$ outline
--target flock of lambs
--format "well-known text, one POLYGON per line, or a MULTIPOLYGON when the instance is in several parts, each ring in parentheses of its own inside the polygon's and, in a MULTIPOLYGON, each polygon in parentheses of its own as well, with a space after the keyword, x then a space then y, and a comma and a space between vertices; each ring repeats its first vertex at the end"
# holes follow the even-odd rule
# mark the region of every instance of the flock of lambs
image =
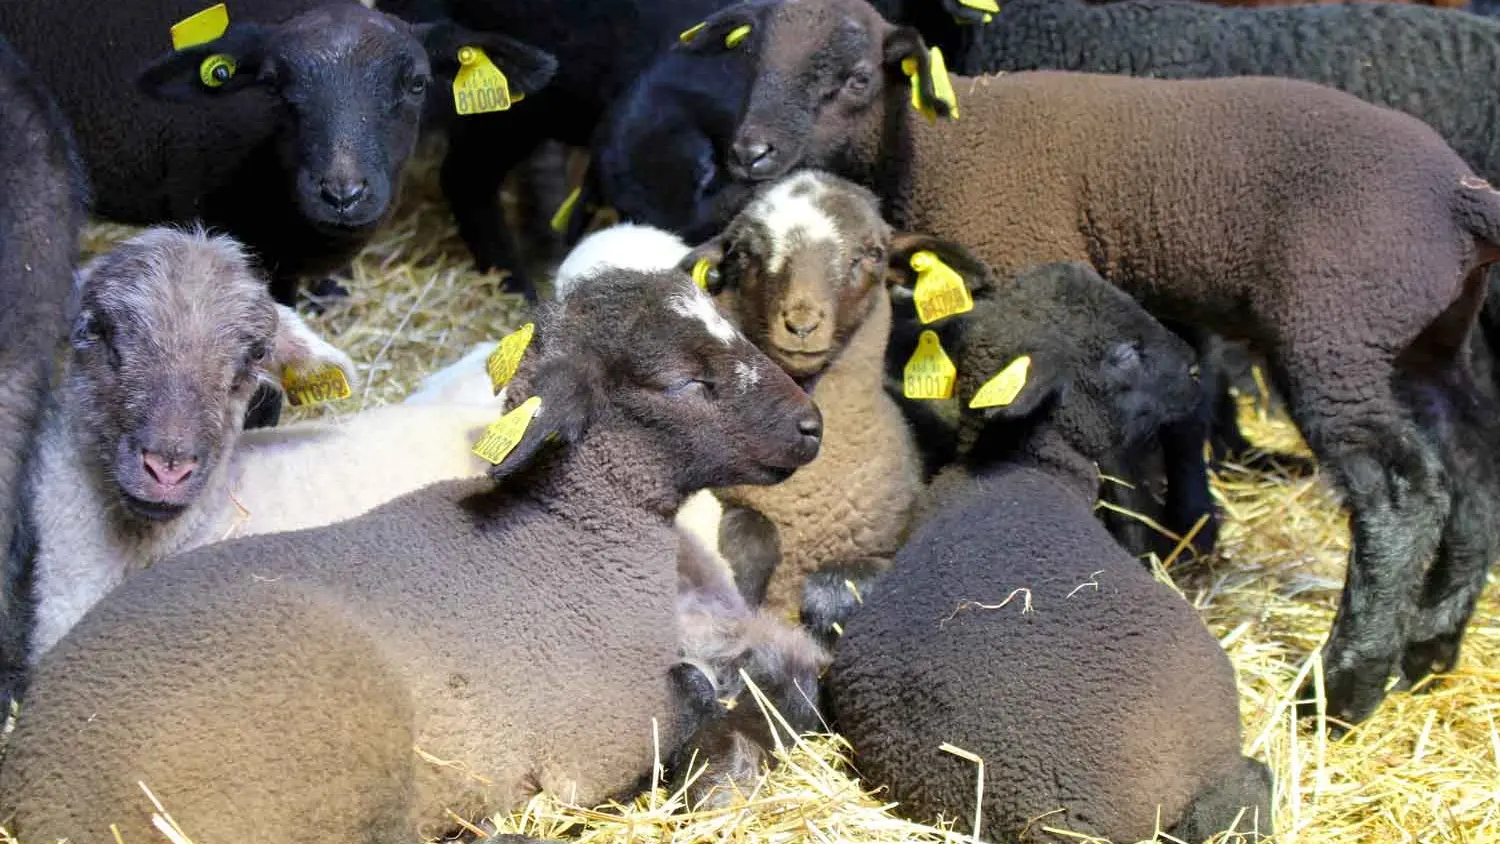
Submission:
POLYGON ((0 698, 17 704, 0 763, 0 827, 27 844, 152 840, 166 813, 196 841, 406 841, 445 836, 547 790, 588 805, 648 786, 657 756, 696 806, 722 805, 773 761, 774 732, 835 728, 851 741, 862 774, 915 820, 957 819, 996 841, 1271 835, 1272 773, 1243 754, 1234 667, 1192 607, 1139 560, 1164 541, 1094 509, 1108 494, 1207 554, 1218 534, 1208 461, 1247 450, 1233 415, 1226 342, 1248 343, 1349 510, 1353 539, 1345 591, 1305 698, 1347 727, 1369 717, 1389 691, 1451 668, 1500 542, 1500 398, 1489 266, 1500 258, 1500 96, 1500 21, 1459 9, 1371 2, 1239 9, 1175 0, 885 0, 376 0, 237 0, 203 10, 203 0, 6 0, 0 10, 0 530, 8 552, 0 598, 0 698), (303 285, 339 271, 387 217, 420 133, 447 135, 441 187, 478 268, 499 270, 532 308, 531 322, 432 375, 409 399, 333 422, 278 423, 282 405, 338 400, 359 380, 354 364, 292 309, 303 285), (589 149, 589 167, 551 224, 574 245, 541 297, 498 204, 500 183, 546 139, 589 149), (150 227, 84 264, 77 243, 88 214, 150 227))

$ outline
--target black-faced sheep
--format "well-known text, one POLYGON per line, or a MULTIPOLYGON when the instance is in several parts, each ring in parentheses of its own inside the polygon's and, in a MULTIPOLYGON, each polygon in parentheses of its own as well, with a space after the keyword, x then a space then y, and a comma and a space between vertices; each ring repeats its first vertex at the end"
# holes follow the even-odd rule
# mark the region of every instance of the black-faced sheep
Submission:
POLYGON ((979 821, 973 835, 994 841, 1149 840, 1161 829, 1194 844, 1222 830, 1271 833, 1270 771, 1243 755, 1234 667, 1190 605, 1121 550, 1091 511, 1101 482, 1094 461, 1118 449, 1138 447, 1160 423, 1192 412, 1198 401, 1189 347, 1086 265, 1075 263, 1032 267, 987 301, 978 302, 961 340, 952 350, 965 418, 960 430, 961 462, 940 474, 928 491, 921 522, 886 573, 844 625, 826 681, 834 725, 852 742, 858 767, 871 784, 887 786, 901 813, 922 820, 979 821), (944 750, 945 744, 983 759, 982 813, 976 809, 976 764, 944 750))
MULTIPOLYGON (((880 215, 878 200, 869 190, 826 173, 804 170, 763 188, 721 235, 700 246, 682 260, 683 269, 712 268, 707 288, 731 320, 811 394, 824 416, 824 442, 819 457, 782 485, 715 490, 727 507, 744 507, 763 515, 778 531, 781 557, 770 576, 764 601, 771 610, 796 616, 804 576, 827 565, 866 556, 890 556, 899 546, 921 481, 919 457, 901 411, 884 389, 886 345, 891 331, 891 303, 886 288, 887 263, 908 260, 912 250, 902 251, 896 235, 880 215)), ((718 546, 728 556, 734 551, 720 539, 718 546)))
POLYGON ((1329 711, 1337 720, 1360 721, 1378 705, 1417 629, 1443 640, 1403 668, 1422 674, 1454 665, 1465 622, 1458 611, 1434 625, 1413 625, 1424 580, 1463 593, 1495 553, 1469 520, 1453 517, 1479 480, 1444 471, 1477 458, 1462 451, 1463 438, 1430 438, 1427 423, 1412 417, 1406 384, 1430 407, 1454 409, 1483 399, 1464 353, 1485 291, 1483 268, 1500 257, 1500 198, 1432 129, 1411 117, 1311 83, 1284 79, 1158 80, 1054 71, 951 80, 961 103, 939 92, 928 48, 914 30, 890 25, 861 0, 791 1, 729 7, 683 50, 719 51, 724 32, 749 24, 754 28, 740 48, 757 52, 757 70, 734 146, 733 170, 741 177, 769 181, 798 166, 826 166, 877 189, 894 224, 963 242, 1002 274, 1050 260, 1088 261, 1159 316, 1257 344, 1304 437, 1343 493, 1351 511, 1353 545, 1346 591, 1323 654, 1329 711), (913 95, 934 122, 962 109, 962 119, 930 127, 912 107, 913 95))
MULTIPOLYGON (((33 450, 34 436, 49 385, 54 351, 65 334, 78 236, 85 217, 86 185, 67 123, 42 86, 4 40, 0 38, 0 554, 10 546, 18 521, 26 460, 33 450)), ((29 588, 26 572, 0 565, 0 712, 19 683, 24 656, 25 610, 20 600, 29 588)))
POLYGON ((300 276, 338 269, 365 242, 393 206, 401 174, 416 141, 423 104, 430 96, 453 100, 448 86, 457 70, 459 48, 478 45, 505 71, 514 90, 532 93, 544 85, 555 67, 551 58, 500 34, 470 32, 447 22, 414 27, 349 0, 264 0, 230 4, 228 26, 219 37, 174 52, 169 32, 174 24, 209 5, 209 0, 139 0, 101 4, 80 0, 13 0, 0 5, 0 31, 52 89, 75 130, 94 190, 93 211, 107 218, 142 225, 200 220, 245 242, 271 268, 278 300, 290 305, 300 276))
POLYGON ((29 662, 35 663, 89 608, 124 579, 170 556, 231 537, 317 526, 350 518, 429 482, 482 475, 487 465, 470 451, 476 438, 499 414, 495 406, 388 406, 360 413, 338 423, 306 422, 241 432, 245 405, 258 384, 314 375, 355 384, 353 361, 315 335, 290 308, 273 303, 262 277, 235 241, 221 236, 163 228, 147 230, 81 269, 81 305, 60 387, 47 405, 29 475, 26 506, 28 543, 13 550, 33 571, 34 627, 30 637, 29 662))
POLYGON ((805 393, 724 319, 686 273, 624 271, 538 310, 536 335, 507 391, 507 416, 478 445, 497 462, 490 479, 436 483, 336 526, 238 539, 182 555, 129 580, 95 607, 41 662, 0 772, 0 813, 23 840, 106 841, 115 822, 128 841, 151 834, 139 782, 149 786, 195 840, 337 840, 357 829, 370 841, 403 842, 444 833, 460 818, 511 810, 540 789, 590 806, 631 785, 653 763, 653 719, 666 746, 674 740, 669 673, 678 653, 675 592, 679 541, 670 519, 686 493, 703 487, 783 481, 818 453, 820 414, 805 393))

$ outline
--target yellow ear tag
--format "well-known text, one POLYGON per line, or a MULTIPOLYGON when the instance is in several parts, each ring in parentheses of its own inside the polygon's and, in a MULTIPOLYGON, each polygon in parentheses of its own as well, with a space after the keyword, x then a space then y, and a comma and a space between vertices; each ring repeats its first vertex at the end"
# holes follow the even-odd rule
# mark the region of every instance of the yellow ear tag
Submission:
POLYGON ((969 403, 971 409, 1006 406, 1013 402, 1025 386, 1031 358, 1026 354, 1014 360, 998 373, 981 386, 969 403))
POLYGON ((512 452, 522 439, 528 426, 540 408, 542 402, 538 396, 532 396, 486 428, 484 433, 473 448, 471 452, 494 465, 498 465, 512 452))
POLYGON ((927 324, 939 319, 973 310, 973 299, 962 277, 930 251, 920 251, 911 256, 910 264, 917 273, 917 279, 913 291, 914 302, 920 321, 927 324))
POLYGON ((696 284, 702 289, 707 290, 709 281, 708 275, 713 268, 713 266, 709 258, 703 257, 696 262, 691 272, 691 275, 696 284))
POLYGON ((573 189, 558 208, 551 219, 550 224, 552 231, 560 233, 564 232, 573 213, 576 205, 581 196, 581 185, 573 189))
POLYGON ((233 76, 237 68, 236 62, 231 56, 224 54, 214 54, 204 59, 199 68, 200 80, 204 86, 212 88, 220 87, 227 83, 233 76))
POLYGON ((174 24, 170 30, 173 50, 181 50, 207 43, 219 38, 226 32, 229 22, 227 7, 221 3, 200 11, 174 24))
POLYGON ((505 75, 493 63, 482 49, 472 46, 464 46, 458 52, 460 68, 455 77, 453 87, 456 111, 460 115, 468 115, 503 111, 509 109, 519 97, 512 97, 505 75))
POLYGON ((532 339, 534 331, 534 323, 528 322, 519 329, 504 337, 487 359, 486 366, 493 390, 497 391, 513 378, 522 358, 532 339))
MULTIPOLYGON (((932 47, 929 52, 930 71, 936 100, 948 104, 951 118, 955 120, 959 119, 959 108, 949 75, 940 48, 932 47)), ((913 107, 931 123, 935 123, 937 119, 936 109, 921 96, 920 69, 918 59, 909 56, 901 62, 903 71, 911 81, 913 107)))
POLYGON ((678 41, 685 44, 690 42, 693 38, 707 26, 707 21, 703 21, 678 34, 678 41))
POLYGON ((725 37, 724 42, 726 48, 732 49, 738 46, 751 31, 751 25, 742 25, 730 31, 725 37))
POLYGON ((351 394, 350 386, 342 368, 329 364, 305 373, 297 371, 290 367, 282 368, 281 383, 290 405, 295 407, 315 403, 323 403, 348 398, 351 394))
POLYGON ((994 15, 999 13, 1000 9, 995 0, 957 0, 961 5, 984 13, 983 19, 983 23, 987 24, 992 20, 994 15))
POLYGON ((936 333, 931 330, 925 330, 919 335, 917 348, 904 367, 903 395, 907 398, 917 400, 940 400, 952 397, 957 370, 942 348, 936 333))

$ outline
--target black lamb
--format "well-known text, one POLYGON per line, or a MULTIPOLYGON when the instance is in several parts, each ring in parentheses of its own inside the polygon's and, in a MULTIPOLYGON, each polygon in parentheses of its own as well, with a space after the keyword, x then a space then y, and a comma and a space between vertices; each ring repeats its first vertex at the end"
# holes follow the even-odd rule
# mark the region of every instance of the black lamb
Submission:
POLYGON ((976 818, 976 765, 941 748, 945 743, 983 759, 982 828, 973 831, 990 841, 1076 841, 1055 829, 1122 842, 1149 839, 1160 829, 1192 843, 1231 827, 1250 836, 1271 833, 1271 774, 1263 763, 1243 757, 1238 696, 1231 662, 1189 604, 1123 552, 1091 512, 1101 483, 1094 460, 1138 443, 1175 414, 1190 413, 1198 400, 1191 348, 1084 263, 1031 267, 992 299, 979 302, 951 353, 958 370, 956 393, 966 410, 960 433, 961 460, 934 480, 919 528, 844 626, 826 682, 835 727, 851 741, 860 772, 873 784, 885 785, 901 813, 920 820, 976 818), (1006 391, 980 387, 999 373, 1018 373, 1006 391))

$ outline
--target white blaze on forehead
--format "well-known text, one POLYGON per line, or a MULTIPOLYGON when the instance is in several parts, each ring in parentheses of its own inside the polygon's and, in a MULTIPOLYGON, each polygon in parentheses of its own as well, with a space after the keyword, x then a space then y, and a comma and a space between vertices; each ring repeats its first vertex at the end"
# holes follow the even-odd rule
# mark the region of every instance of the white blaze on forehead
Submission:
POLYGON ((627 269, 645 271, 672 269, 692 250, 673 233, 645 225, 622 223, 590 234, 581 240, 569 253, 558 267, 554 283, 555 298, 562 299, 587 279, 609 269, 627 269))
POLYGON ((835 220, 818 205, 818 199, 828 191, 828 186, 814 174, 799 174, 776 184, 753 203, 748 213, 766 227, 771 244, 767 264, 768 272, 779 272, 793 249, 811 242, 839 240, 839 233, 835 220))
POLYGON ((682 316, 699 320, 713 337, 725 344, 731 343, 738 335, 737 330, 720 312, 711 298, 694 283, 686 282, 682 291, 671 295, 668 304, 672 311, 682 316))
POLYGON ((738 391, 742 394, 747 392, 760 382, 761 376, 756 366, 744 361, 736 361, 734 369, 738 391))

